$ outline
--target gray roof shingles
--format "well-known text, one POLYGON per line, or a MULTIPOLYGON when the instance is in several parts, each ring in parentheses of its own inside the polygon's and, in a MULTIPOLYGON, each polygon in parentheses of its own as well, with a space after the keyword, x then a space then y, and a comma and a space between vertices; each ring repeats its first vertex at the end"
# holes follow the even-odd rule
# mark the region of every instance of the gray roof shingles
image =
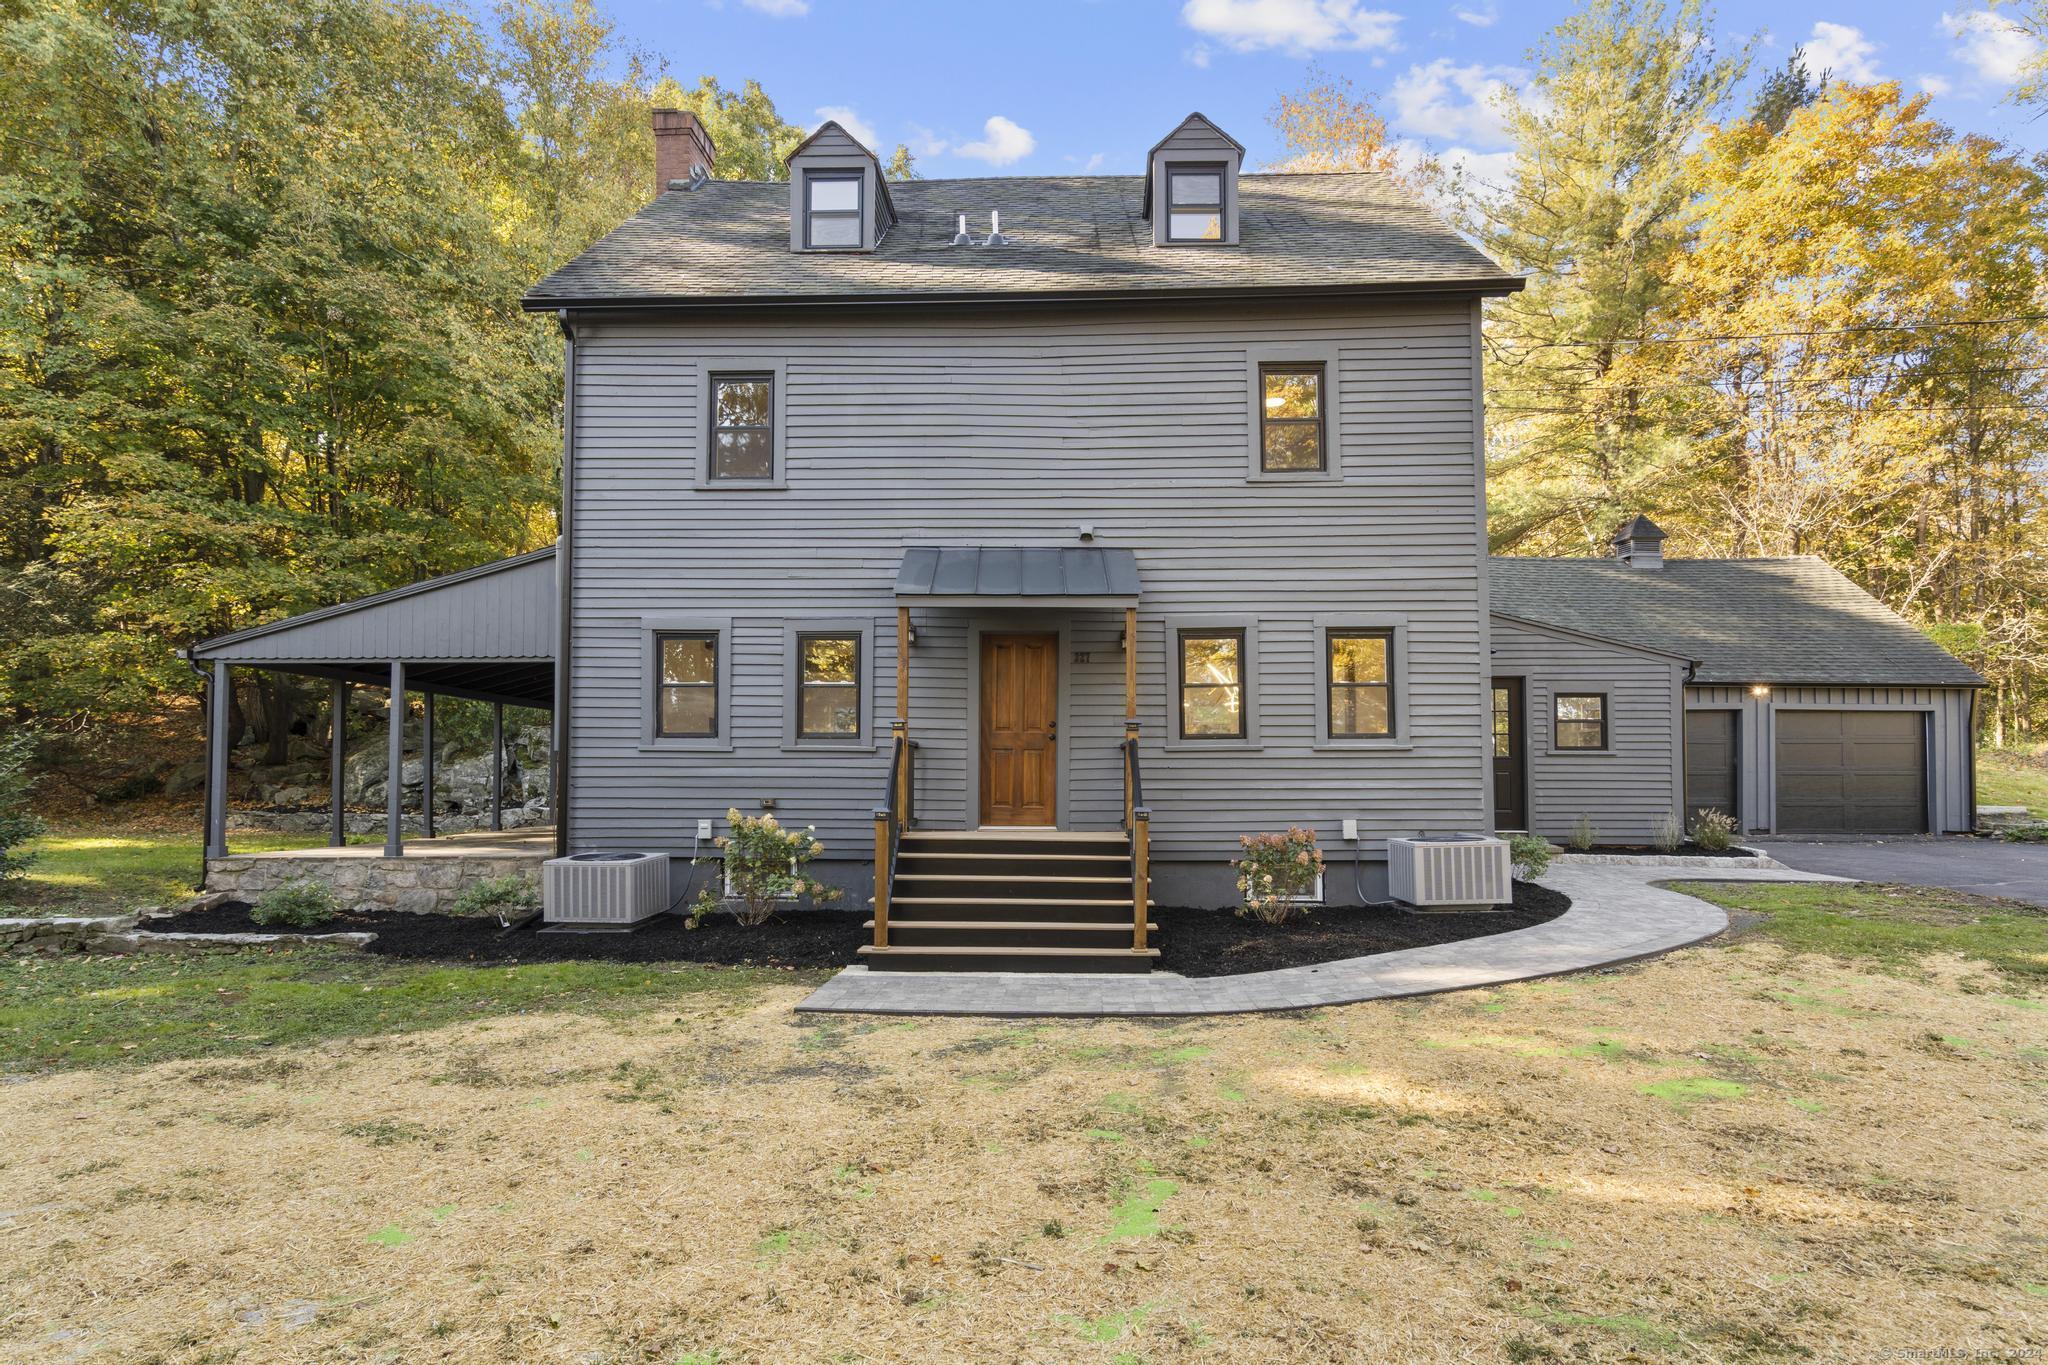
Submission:
POLYGON ((1849 686, 1981 686, 1982 677, 1818 557, 1795 558, 1667 560, 1661 569, 1642 569, 1600 559, 1496 558, 1490 561, 1491 605, 1504 614, 1666 651, 1701 661, 1695 680, 1707 683, 1823 684, 1849 686))
POLYGON ((1520 287, 1520 278, 1503 271, 1389 177, 1377 173, 1248 174, 1240 177, 1241 246, 1159 248, 1140 216, 1144 176, 1013 177, 891 182, 899 219, 874 252, 797 254, 789 249, 789 190, 783 182, 709 181, 696 190, 672 189, 526 293, 528 309, 598 304, 1003 295, 1145 294, 1196 291, 1440 288, 1503 292, 1520 287), (950 246, 957 213, 968 213, 971 230, 985 235, 990 209, 1000 210, 1008 247, 950 246))

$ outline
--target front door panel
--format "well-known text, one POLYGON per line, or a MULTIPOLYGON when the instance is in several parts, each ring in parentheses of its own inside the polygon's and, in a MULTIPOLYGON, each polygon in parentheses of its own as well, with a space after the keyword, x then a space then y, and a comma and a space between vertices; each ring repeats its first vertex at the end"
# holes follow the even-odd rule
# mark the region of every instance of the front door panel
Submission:
POLYGON ((1058 636, 1050 634, 1008 635, 983 635, 981 649, 981 746, 979 816, 982 825, 1050 826, 1056 824, 1057 763, 1056 754, 1058 636))
POLYGON ((1526 712, 1524 704, 1524 680, 1518 676, 1492 679, 1492 737, 1494 770, 1495 830, 1523 831, 1528 829, 1526 765, 1526 712))

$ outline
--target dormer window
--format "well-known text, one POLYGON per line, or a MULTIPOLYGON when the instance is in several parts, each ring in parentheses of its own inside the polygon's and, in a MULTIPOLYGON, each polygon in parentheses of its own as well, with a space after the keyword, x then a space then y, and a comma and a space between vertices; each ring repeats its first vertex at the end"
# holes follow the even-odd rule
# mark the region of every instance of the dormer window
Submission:
POLYGON ((897 218, 883 168, 871 152, 835 122, 826 121, 788 157, 790 251, 796 252, 845 253, 877 251, 897 218))
POLYGON ((805 175, 805 244, 808 249, 859 249, 862 245, 862 199, 864 172, 810 172, 805 175))
POLYGON ((1236 246, 1240 244, 1239 175, 1245 149, 1200 113, 1193 113, 1148 152, 1142 214, 1151 225, 1153 245, 1160 247, 1236 246))
POLYGON ((1219 164, 1169 165, 1166 173, 1168 196, 1167 239, 1176 242, 1222 241, 1224 237, 1224 191, 1225 167, 1219 164))

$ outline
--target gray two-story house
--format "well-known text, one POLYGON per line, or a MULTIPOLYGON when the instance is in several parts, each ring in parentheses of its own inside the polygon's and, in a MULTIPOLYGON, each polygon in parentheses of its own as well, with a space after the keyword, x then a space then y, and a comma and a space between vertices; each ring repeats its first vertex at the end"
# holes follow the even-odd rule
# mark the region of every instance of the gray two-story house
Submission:
MULTIPOLYGON (((1584 815, 1612 841, 1641 841, 1690 808, 1718 805, 1759 831, 1796 809, 1821 827, 1967 828, 1973 674, 1830 570, 1698 569, 1717 561, 1663 561, 1654 525, 1626 528, 1613 561, 1488 560, 1480 339, 1481 302, 1521 286, 1386 175, 1245 173, 1240 145, 1196 113, 1149 151, 1143 175, 889 181, 871 151, 828 122, 792 154, 786 183, 713 180, 716 149, 690 114, 657 112, 658 192, 646 209, 528 292, 524 306, 556 315, 568 349, 561 537, 555 554, 506 562, 553 612, 559 850, 671 853, 678 888, 731 807, 819 829, 824 878, 875 904, 877 965, 1127 966, 1145 957, 1147 904, 1229 904, 1240 835, 1306 826, 1329 858, 1320 899, 1337 905, 1384 899, 1389 837, 1514 829, 1562 834, 1584 815), (1770 684, 1864 688, 1787 696, 1808 716, 1777 719, 1770 684), (1779 795, 1782 730, 1793 734, 1800 799, 1779 795)), ((288 622, 195 648, 192 656, 377 679, 375 647, 361 663, 297 657, 329 646, 288 622)))

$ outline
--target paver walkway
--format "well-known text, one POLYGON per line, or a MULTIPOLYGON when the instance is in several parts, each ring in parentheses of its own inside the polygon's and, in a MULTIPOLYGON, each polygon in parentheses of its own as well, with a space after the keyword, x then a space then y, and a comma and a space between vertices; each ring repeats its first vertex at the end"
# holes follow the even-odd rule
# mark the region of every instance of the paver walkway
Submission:
POLYGON ((1531 928, 1460 942, 1299 967, 1226 977, 1186 978, 1164 972, 1138 976, 1064 974, 871 972, 864 967, 848 967, 796 1007, 803 1012, 977 1015, 1002 1017, 1202 1015, 1296 1009, 1477 987, 1640 959, 1710 938, 1727 928, 1726 914, 1717 906, 1654 884, 1660 881, 1838 881, 1842 878, 1786 870, 1606 865, 1556 867, 1540 881, 1572 897, 1572 908, 1557 919, 1531 928))

